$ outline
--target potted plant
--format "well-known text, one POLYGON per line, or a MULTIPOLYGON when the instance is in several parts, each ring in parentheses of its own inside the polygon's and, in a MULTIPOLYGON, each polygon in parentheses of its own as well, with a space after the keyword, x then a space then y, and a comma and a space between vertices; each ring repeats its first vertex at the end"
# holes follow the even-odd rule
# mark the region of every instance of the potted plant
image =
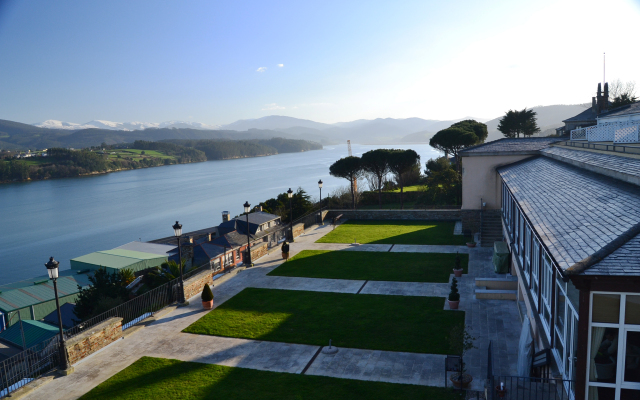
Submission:
POLYGON ((504 382, 500 382, 500 384, 495 387, 497 393, 499 398, 504 398, 506 395, 507 391, 504 382))
POLYGON ((476 338, 471 336, 464 325, 456 325, 451 330, 449 336, 449 342, 451 350, 456 354, 460 354, 460 370, 452 375, 449 379, 456 388, 467 388, 474 378, 470 374, 466 373, 464 358, 465 354, 470 350, 476 348, 473 343, 476 338))
POLYGON ((205 284, 202 292, 201 297, 203 307, 205 310, 209 310, 213 308, 213 303, 214 297, 211 289, 209 285, 205 284))
POLYGON ((458 309, 460 297, 460 294, 458 293, 457 282, 456 277, 452 278, 450 294, 448 296, 448 301, 450 309, 458 309))
POLYGON ((459 253, 457 252, 454 264, 453 272, 454 272, 455 277, 459 277, 458 278, 462 276, 463 270, 460 265, 460 260, 459 253))
POLYGON ((473 242, 468 242, 466 243, 467 247, 472 248, 476 247, 476 242, 472 241, 473 242))

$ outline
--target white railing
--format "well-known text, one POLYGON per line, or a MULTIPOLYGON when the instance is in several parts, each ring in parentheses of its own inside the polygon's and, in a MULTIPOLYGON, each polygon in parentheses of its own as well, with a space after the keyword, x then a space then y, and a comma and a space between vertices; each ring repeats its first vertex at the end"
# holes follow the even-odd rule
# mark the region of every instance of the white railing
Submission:
POLYGON ((586 132, 586 128, 577 128, 579 129, 575 129, 570 132, 571 136, 571 140, 587 140, 586 132))
POLYGON ((571 140, 577 141, 584 140, 591 142, 602 142, 625 143, 636 143, 640 142, 640 121, 634 121, 603 123, 589 127, 575 129, 571 131, 571 140))

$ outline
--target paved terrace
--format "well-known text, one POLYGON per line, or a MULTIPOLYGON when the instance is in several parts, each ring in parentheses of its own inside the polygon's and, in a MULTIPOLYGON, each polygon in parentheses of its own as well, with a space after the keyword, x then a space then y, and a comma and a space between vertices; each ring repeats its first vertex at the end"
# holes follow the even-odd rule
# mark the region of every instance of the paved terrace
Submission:
MULTIPOLYGON (((60 377, 32 392, 26 399, 76 399, 143 356, 148 356, 281 372, 300 373, 308 366, 307 374, 356 379, 438 386, 445 384, 443 355, 341 348, 337 354, 331 355, 321 353, 310 363, 320 346, 293 344, 190 334, 180 332, 205 314, 196 295, 189 306, 175 309, 143 328, 141 332, 134 333, 75 364, 75 373, 66 377, 60 377)), ((461 309, 466 311, 466 322, 476 340, 477 349, 471 351, 466 359, 468 370, 474 377, 473 389, 482 390, 486 373, 486 350, 490 339, 494 342, 495 374, 515 375, 518 340, 521 326, 516 302, 501 300, 475 300, 474 295, 474 277, 494 276, 491 266, 491 249, 483 248, 470 249, 462 246, 436 246, 315 244, 316 240, 331 230, 330 225, 310 229, 291 245, 292 256, 306 249, 365 251, 461 252, 469 254, 469 274, 460 279, 461 309)), ((277 251, 260 259, 252 269, 245 270, 214 287, 215 303, 219 305, 247 287, 254 287, 331 292, 356 293, 362 288, 361 293, 388 295, 443 296, 443 307, 448 308, 444 298, 448 293, 449 285, 442 283, 411 283, 321 279, 265 276, 282 263, 280 255, 277 251)))

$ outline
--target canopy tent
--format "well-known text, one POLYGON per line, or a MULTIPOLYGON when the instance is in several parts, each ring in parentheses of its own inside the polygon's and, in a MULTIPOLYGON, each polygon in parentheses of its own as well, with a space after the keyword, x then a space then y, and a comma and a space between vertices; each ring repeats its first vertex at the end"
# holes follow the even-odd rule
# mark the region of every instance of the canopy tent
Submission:
POLYGON ((105 268, 108 272, 113 273, 126 268, 135 272, 159 266, 163 263, 167 261, 167 256, 162 256, 157 254, 121 249, 108 250, 95 252, 79 257, 70 260, 72 270, 96 270, 100 268, 105 268))

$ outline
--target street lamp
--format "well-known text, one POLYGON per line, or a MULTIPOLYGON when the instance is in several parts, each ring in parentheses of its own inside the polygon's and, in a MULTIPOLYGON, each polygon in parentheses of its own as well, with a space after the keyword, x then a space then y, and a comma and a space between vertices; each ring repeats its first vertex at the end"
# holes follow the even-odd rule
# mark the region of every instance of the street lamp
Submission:
POLYGON ((321 193, 323 185, 323 183, 321 179, 318 181, 318 185, 320 192, 320 221, 323 225, 322 214, 322 198, 321 193))
POLYGON ((294 242, 293 225, 293 215, 292 202, 293 192, 290 187, 287 192, 290 204, 290 216, 291 220, 290 221, 291 229, 291 233, 290 242, 294 242))
POLYGON ((180 296, 179 300, 181 304, 185 304, 184 291, 183 273, 182 262, 181 251, 180 238, 182 234, 182 225, 177 221, 172 227, 174 230, 174 234, 177 239, 178 250, 179 256, 178 265, 180 272, 180 292, 179 296, 180 296))
POLYGON ((61 311, 59 303, 58 291, 57 286, 58 270, 59 262, 55 261, 53 257, 50 257, 49 261, 45 265, 47 269, 49 277, 53 282, 58 317, 60 338, 60 368, 63 370, 67 370, 69 366, 66 350, 61 315, 61 311))
POLYGON ((246 215, 247 229, 247 256, 246 263, 245 263, 247 268, 253 266, 251 258, 250 250, 250 246, 249 215, 251 205, 246 201, 243 206, 244 206, 244 211, 246 215))

